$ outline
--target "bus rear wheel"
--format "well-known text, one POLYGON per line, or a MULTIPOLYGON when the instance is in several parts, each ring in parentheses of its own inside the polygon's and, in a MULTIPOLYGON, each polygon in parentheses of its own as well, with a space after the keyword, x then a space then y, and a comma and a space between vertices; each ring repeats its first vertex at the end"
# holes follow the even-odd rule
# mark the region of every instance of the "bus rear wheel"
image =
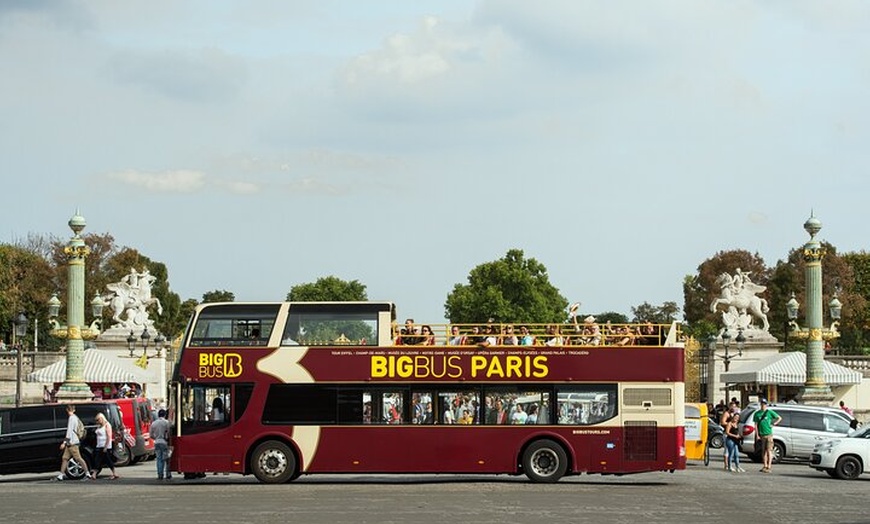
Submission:
POLYGON ((296 465, 295 456, 288 445, 279 441, 271 440, 262 443, 256 447, 252 455, 251 467, 254 475, 260 482, 274 484, 283 483, 292 479, 295 473, 296 465))
POLYGON ((534 482, 549 483, 558 481, 567 472, 567 456, 563 448, 553 440, 540 440, 530 444, 524 453, 522 462, 525 474, 534 482))

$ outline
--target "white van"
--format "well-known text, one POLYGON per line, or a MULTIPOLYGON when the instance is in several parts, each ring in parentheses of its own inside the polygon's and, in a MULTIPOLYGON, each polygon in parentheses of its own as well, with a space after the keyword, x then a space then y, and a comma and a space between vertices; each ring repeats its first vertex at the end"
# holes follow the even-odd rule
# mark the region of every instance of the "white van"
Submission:
MULTIPOLYGON (((821 440, 846 436, 852 430, 854 418, 843 410, 831 407, 812 406, 797 404, 768 404, 768 408, 777 413, 783 420, 773 428, 774 445, 772 461, 777 464, 784 458, 793 458, 808 461, 815 445, 821 440)), ((741 411, 739 428, 743 439, 740 449, 754 461, 761 461, 761 455, 756 445, 757 431, 752 417, 761 407, 756 403, 752 403, 741 411)))

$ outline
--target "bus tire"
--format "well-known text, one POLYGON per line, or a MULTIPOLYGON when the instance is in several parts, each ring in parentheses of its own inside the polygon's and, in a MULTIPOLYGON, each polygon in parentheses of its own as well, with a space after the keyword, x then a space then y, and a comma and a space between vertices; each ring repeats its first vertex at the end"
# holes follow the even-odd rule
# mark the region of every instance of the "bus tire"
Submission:
POLYGON ((251 469, 256 478, 262 483, 277 484, 286 482, 293 478, 296 468, 296 458, 289 446, 282 442, 275 440, 269 440, 258 445, 251 456, 251 469))
POLYGON ((545 483, 552 483, 557 481, 566 473, 568 462, 567 456, 562 446, 551 440, 545 439, 536 441, 530 444, 523 454, 522 463, 524 471, 528 478, 534 482, 545 483))

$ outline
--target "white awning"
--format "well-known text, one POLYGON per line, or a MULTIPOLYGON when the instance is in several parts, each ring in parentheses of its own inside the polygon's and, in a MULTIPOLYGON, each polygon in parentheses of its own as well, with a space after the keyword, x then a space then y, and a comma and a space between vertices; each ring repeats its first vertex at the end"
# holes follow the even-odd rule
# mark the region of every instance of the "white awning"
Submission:
MULTIPOLYGON (((141 384, 150 380, 148 375, 141 371, 133 368, 128 368, 112 356, 106 356, 98 349, 91 348, 83 351, 83 378, 86 383, 136 383, 141 384)), ((66 358, 29 374, 25 377, 28 382, 53 383, 66 381, 66 358)))
MULTIPOLYGON (((806 354, 801 351, 795 351, 776 354, 745 365, 738 369, 720 375, 720 381, 730 384, 752 383, 788 386, 795 385, 804 385, 806 381, 806 354)), ((831 362, 823 360, 823 377, 826 384, 830 386, 851 385, 860 384, 863 377, 861 373, 831 362)))

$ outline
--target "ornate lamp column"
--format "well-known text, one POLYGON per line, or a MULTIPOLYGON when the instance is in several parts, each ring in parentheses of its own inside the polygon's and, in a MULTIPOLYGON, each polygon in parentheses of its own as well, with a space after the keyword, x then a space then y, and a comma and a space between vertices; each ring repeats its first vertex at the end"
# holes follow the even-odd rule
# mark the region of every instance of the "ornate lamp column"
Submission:
MULTIPOLYGON (((834 399, 834 395, 825 381, 823 368, 824 354, 824 340, 839 337, 835 321, 830 330, 823 330, 822 277, 822 261, 826 253, 820 243, 815 237, 822 227, 821 221, 812 215, 804 224, 804 228, 810 236, 810 240, 805 244, 803 251, 805 266, 806 311, 805 329, 797 330, 794 334, 799 338, 807 339, 806 358, 806 381, 799 395, 800 402, 811 404, 830 405, 834 399)), ((789 301, 790 317, 792 307, 794 307, 796 316, 797 305, 793 298, 789 301)), ((839 308, 835 314, 839 316, 839 308)))
POLYGON ((85 323, 84 314, 85 286, 85 261, 90 252, 80 234, 86 225, 85 219, 78 212, 69 220, 68 225, 74 234, 64 251, 68 258, 68 279, 67 324, 66 329, 58 328, 52 332, 58 336, 63 336, 67 339, 66 362, 66 379, 59 389, 57 398, 62 401, 90 399, 92 395, 90 388, 84 380, 83 371, 83 360, 84 344, 82 332, 85 323))

